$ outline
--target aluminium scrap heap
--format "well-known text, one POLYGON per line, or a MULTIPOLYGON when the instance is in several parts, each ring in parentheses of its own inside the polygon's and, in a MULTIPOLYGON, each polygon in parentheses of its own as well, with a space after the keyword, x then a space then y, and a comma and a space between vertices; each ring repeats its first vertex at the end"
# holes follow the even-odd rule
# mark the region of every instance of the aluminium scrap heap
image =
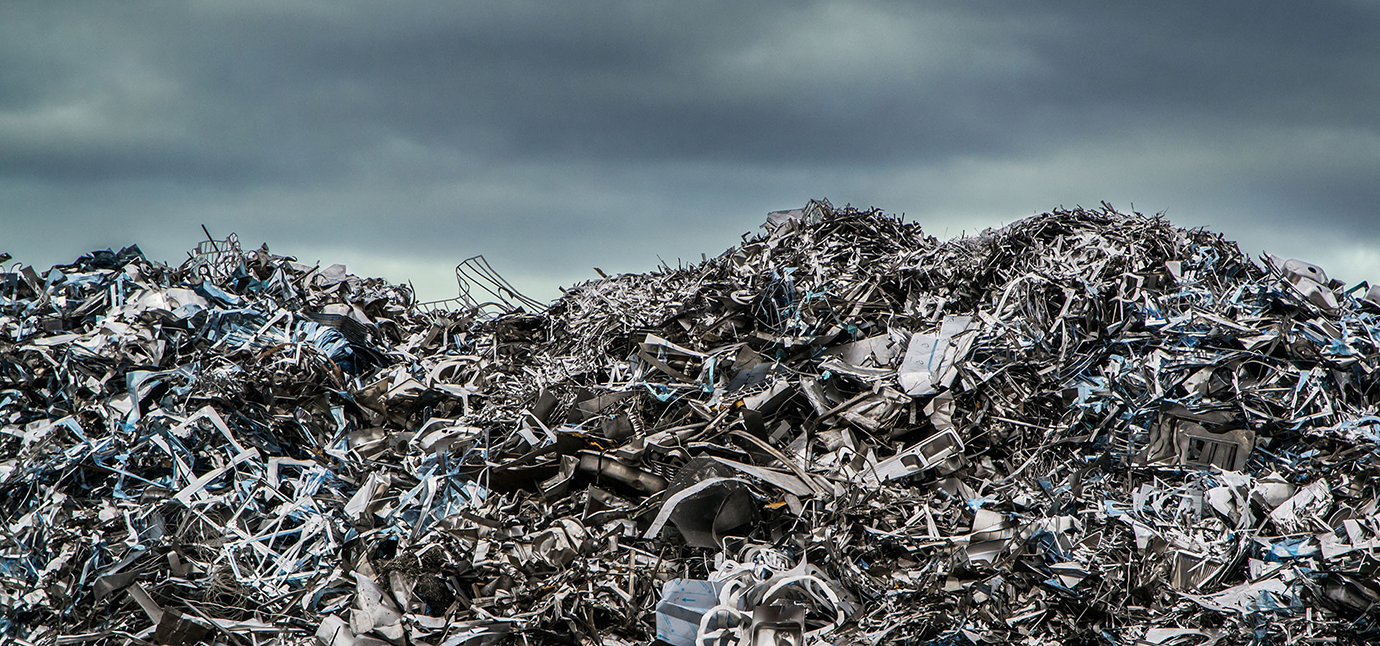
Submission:
POLYGON ((1364 643, 1378 640, 1377 377, 1380 290, 1343 289, 1317 266, 1265 256, 1259 266, 1220 236, 1110 209, 1059 211, 942 243, 896 217, 814 202, 799 211, 772 213, 762 233, 699 265, 583 282, 540 313, 419 307, 407 288, 228 244, 202 250, 177 269, 148 261, 136 249, 94 253, 43 274, 18 266, 0 276, 0 644, 579 644, 1131 644, 1364 643))

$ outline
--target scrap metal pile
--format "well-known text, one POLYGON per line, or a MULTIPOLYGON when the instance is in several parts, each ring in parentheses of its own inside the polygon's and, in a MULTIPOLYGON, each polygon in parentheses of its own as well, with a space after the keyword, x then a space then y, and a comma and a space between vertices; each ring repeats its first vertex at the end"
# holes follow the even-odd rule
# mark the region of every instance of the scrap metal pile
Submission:
POLYGON ((490 273, 492 303, 416 304, 408 288, 223 242, 205 245, 179 268, 148 261, 137 248, 93 253, 44 273, 20 265, 0 274, 0 644, 573 644, 1131 644, 1364 643, 1380 640, 1377 371, 1380 290, 1344 289, 1315 265, 1265 256, 1258 265, 1219 235, 1113 209, 1058 211, 942 243, 899 218, 812 201, 805 209, 771 214, 761 233, 700 264, 580 283, 542 311, 490 273))

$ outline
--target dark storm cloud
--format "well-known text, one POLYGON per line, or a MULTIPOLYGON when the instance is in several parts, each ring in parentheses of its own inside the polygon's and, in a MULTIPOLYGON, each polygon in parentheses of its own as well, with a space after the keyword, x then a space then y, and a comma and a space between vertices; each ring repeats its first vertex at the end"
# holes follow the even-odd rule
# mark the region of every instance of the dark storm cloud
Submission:
POLYGON ((29 263, 53 263, 95 246, 135 243, 171 261, 195 241, 200 223, 329 263, 347 258, 358 269, 388 272, 445 290, 446 266, 481 251, 534 287, 570 282, 594 265, 626 271, 718 251, 759 222, 763 212, 819 197, 911 213, 937 234, 980 228, 1059 206, 1110 200, 1240 236, 1248 250, 1317 255, 1344 240, 1340 263, 1380 273, 1373 221, 1380 150, 1380 15, 1374 3, 1260 3, 1244 8, 1192 3, 947 4, 808 2, 463 3, 263 2, 8 3, 0 31, 0 206, 7 249, 29 263))

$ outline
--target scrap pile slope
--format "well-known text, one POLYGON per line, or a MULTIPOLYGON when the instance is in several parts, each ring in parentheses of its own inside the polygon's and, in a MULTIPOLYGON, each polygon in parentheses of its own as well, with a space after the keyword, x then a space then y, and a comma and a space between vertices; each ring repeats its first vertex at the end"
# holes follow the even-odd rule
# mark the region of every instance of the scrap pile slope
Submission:
POLYGON ((23 642, 419 644, 564 643, 734 643, 1225 644, 1376 640, 1377 465, 1377 290, 1346 289, 1317 266, 1265 256, 1259 265, 1220 235, 1105 207, 1057 211, 943 243, 895 216, 812 202, 805 209, 772 214, 761 232, 703 263, 580 283, 544 310, 419 307, 407 288, 228 243, 174 268, 146 260, 136 248, 92 254, 44 273, 20 266, 0 275, 0 637, 23 642))

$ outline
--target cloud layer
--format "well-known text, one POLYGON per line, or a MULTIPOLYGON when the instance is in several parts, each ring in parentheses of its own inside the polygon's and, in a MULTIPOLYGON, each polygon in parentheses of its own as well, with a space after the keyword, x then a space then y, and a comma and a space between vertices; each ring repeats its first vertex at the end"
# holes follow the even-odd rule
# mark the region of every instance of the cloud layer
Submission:
POLYGON ((906 213, 936 235, 958 235, 1064 205, 1110 203, 1225 232, 1247 249, 1310 258, 1347 280, 1380 279, 1380 177, 1380 5, 1374 2, 1258 3, 1247 9, 1181 1, 1145 4, 1074 2, 1048 7, 979 1, 956 4, 818 2, 380 3, 342 1, 258 2, 9 3, 0 32, 0 246, 23 261, 45 266, 93 248, 138 243, 152 256, 176 262, 201 237, 198 224, 313 261, 346 262, 356 271, 413 281, 427 298, 453 294, 452 265, 480 252, 517 283, 545 297, 600 268, 631 272, 721 251, 773 209, 797 207, 811 196, 906 213))

